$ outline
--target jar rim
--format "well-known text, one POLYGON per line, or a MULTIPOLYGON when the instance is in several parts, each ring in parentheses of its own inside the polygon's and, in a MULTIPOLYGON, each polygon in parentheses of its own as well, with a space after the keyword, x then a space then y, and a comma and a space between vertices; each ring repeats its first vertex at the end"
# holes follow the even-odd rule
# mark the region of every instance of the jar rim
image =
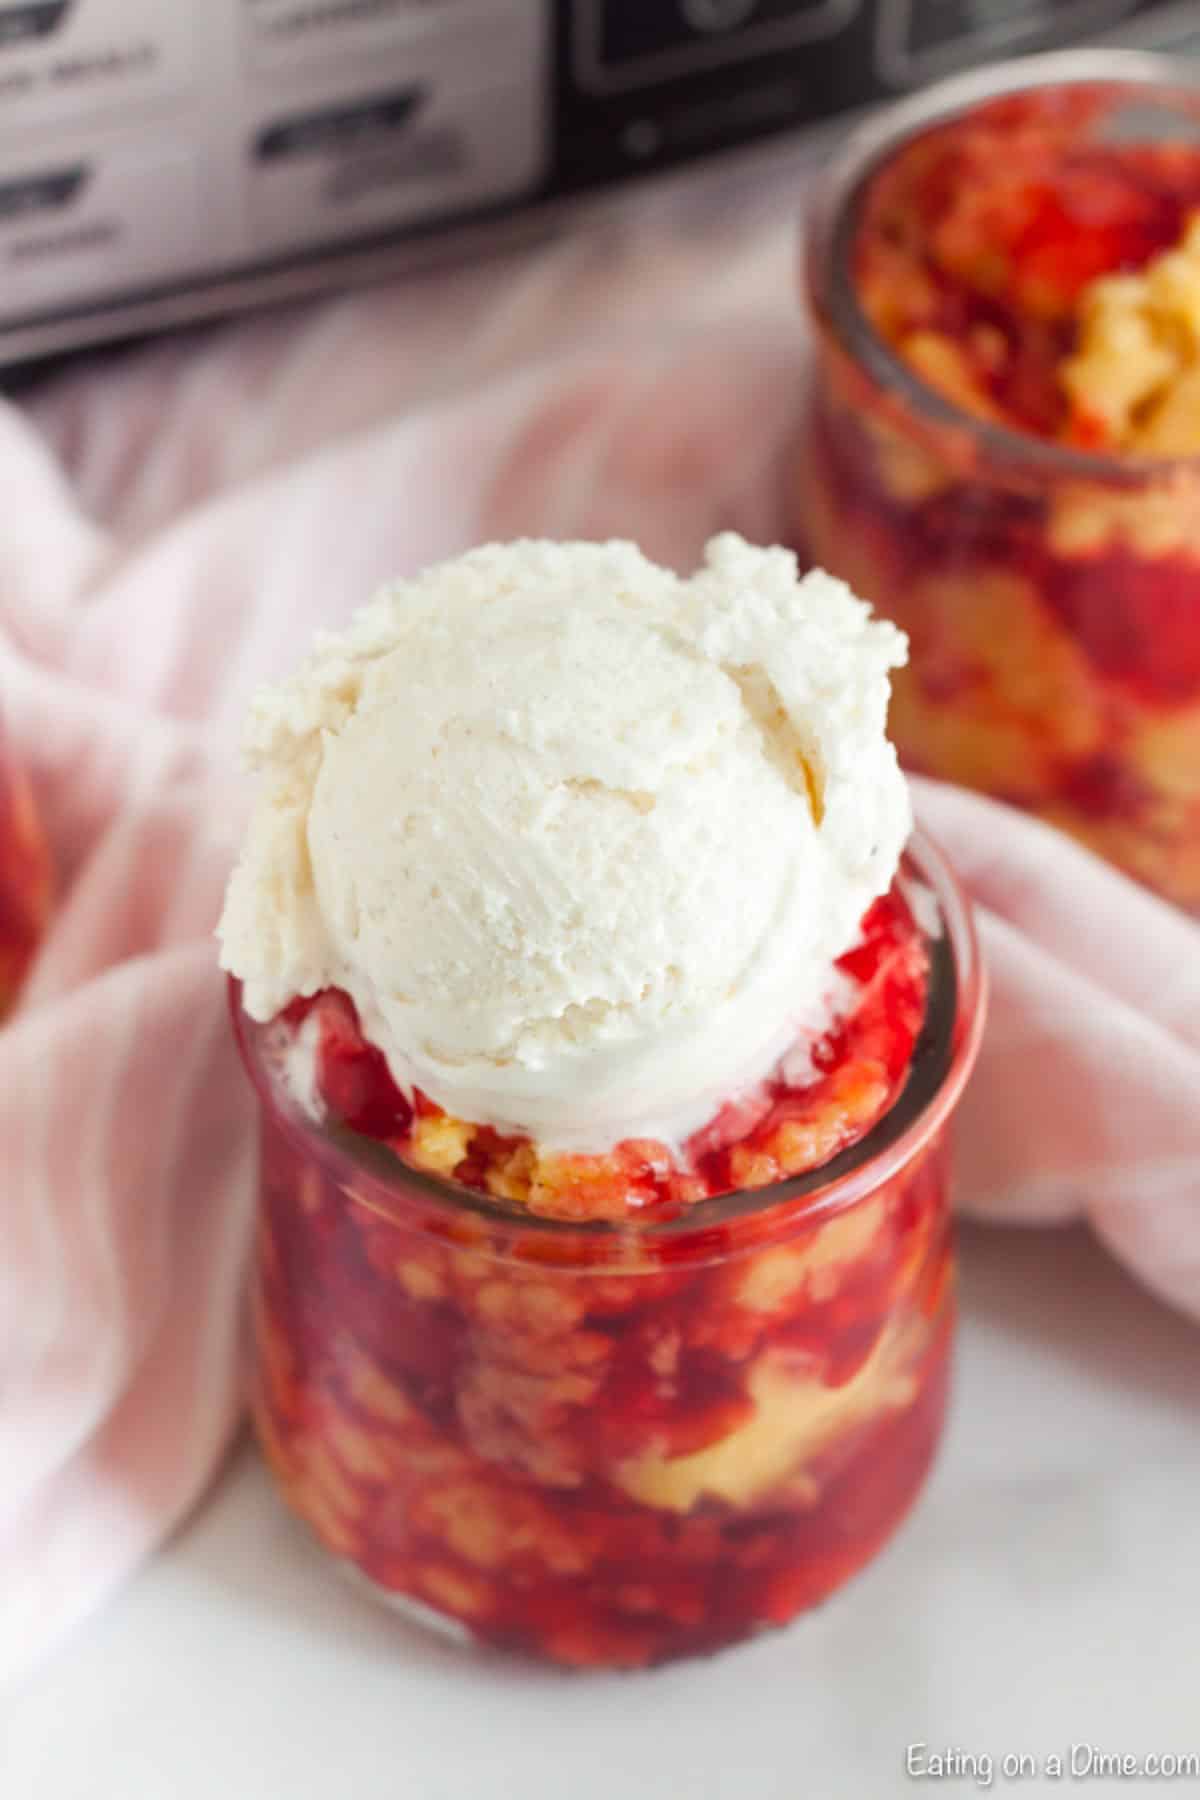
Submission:
POLYGON ((339 1164, 346 1183, 357 1175, 395 1186, 402 1201, 418 1202, 447 1222, 468 1220, 545 1245, 588 1242, 626 1252, 634 1247, 657 1248, 663 1260, 701 1259, 729 1225, 749 1217, 775 1213, 770 1236, 789 1235, 814 1219, 844 1210, 863 1200, 911 1163, 947 1120, 959 1098, 977 1056, 986 1010, 986 978, 968 900, 946 857, 926 833, 915 830, 902 862, 902 873, 933 899, 940 931, 930 939, 934 950, 926 1015, 904 1087, 882 1117, 860 1140, 818 1168, 765 1187, 738 1190, 699 1201, 668 1220, 572 1220, 538 1215, 410 1165, 383 1144, 341 1128, 326 1130, 288 1104, 272 1083, 240 1003, 241 983, 230 977, 229 996, 236 1042, 263 1110, 304 1154, 339 1164))
POLYGON ((903 147, 932 128, 969 116, 972 111, 1002 96, 1085 87, 1159 91, 1164 102, 1194 112, 1200 134, 1200 76, 1190 78, 1166 55, 1132 50, 1081 49, 1013 59, 949 78, 891 105, 853 131, 822 180, 800 241, 813 308, 846 350, 880 383, 931 424, 968 433, 995 463, 1114 486, 1136 486, 1182 473, 1200 474, 1200 454, 1155 457, 1078 449, 979 417, 925 382, 878 333, 861 306, 849 262, 858 204, 871 177, 903 147))

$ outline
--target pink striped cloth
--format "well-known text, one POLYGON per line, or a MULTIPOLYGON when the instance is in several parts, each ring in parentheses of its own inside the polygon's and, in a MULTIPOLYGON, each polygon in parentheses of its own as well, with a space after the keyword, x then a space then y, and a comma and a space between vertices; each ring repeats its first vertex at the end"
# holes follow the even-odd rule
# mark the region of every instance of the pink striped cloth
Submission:
MULTIPOLYGON (((217 1470, 240 1413, 239 1300, 254 1182, 250 1102, 229 1042, 211 935, 245 797, 232 751, 251 689, 290 664, 316 624, 339 621, 382 580, 496 535, 628 536, 683 566, 719 526, 769 541, 786 529, 786 468, 804 352, 789 300, 790 230, 739 204, 714 260, 711 230, 666 221, 653 204, 520 262, 419 282, 78 366, 0 413, 0 699, 11 746, 28 767, 58 862, 61 902, 19 1010, 0 1033, 0 1678, 17 1678, 99 1604, 192 1508, 217 1470)), ((922 785, 919 810, 952 851, 980 901, 994 984, 992 1022, 962 1130, 962 1204, 994 1220, 1059 1221, 1087 1214, 1112 1250, 1166 1300, 1200 1315, 1200 954, 1198 929, 1040 826, 965 794, 922 785)))

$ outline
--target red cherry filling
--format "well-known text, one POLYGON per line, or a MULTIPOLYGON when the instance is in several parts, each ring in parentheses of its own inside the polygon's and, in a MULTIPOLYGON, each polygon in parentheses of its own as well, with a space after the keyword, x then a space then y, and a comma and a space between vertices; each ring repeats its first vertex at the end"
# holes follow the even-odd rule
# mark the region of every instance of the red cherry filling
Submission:
POLYGON ((1187 556, 1139 557, 1127 549, 1113 549, 1083 558, 1052 558, 1046 572, 1043 588, 1049 606, 1077 641, 1099 672, 1141 694, 1151 704, 1169 706, 1195 699, 1200 691, 1200 567, 1187 556))
POLYGON ((323 1102, 335 1120, 364 1135, 387 1140, 406 1137, 412 1127, 413 1109, 394 1081, 383 1054, 365 1040, 353 1002, 341 990, 327 990, 314 1003, 319 1021, 317 1060, 317 1084, 323 1102))

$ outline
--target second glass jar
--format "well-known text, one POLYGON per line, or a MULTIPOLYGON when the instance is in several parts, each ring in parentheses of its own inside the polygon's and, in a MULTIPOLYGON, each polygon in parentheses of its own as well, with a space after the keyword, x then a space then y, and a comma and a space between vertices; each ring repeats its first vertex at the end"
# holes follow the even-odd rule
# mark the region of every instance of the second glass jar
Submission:
POLYGON ((1091 90, 1086 129, 1100 139, 1117 118, 1200 142, 1200 89, 1179 86, 1177 70, 1150 56, 1082 52, 985 73, 935 89, 864 130, 834 168, 814 212, 804 277, 817 331, 816 359, 796 480, 796 535, 804 555, 842 577, 911 636, 911 665, 896 677, 889 729, 908 767, 990 792, 1059 825, 1179 905, 1200 911, 1200 459, 1145 460, 1076 449, 977 417, 925 382, 879 337, 856 293, 855 248, 864 194, 878 172, 934 125, 962 129, 1000 98, 1030 96, 1052 108, 1069 89, 1091 90))

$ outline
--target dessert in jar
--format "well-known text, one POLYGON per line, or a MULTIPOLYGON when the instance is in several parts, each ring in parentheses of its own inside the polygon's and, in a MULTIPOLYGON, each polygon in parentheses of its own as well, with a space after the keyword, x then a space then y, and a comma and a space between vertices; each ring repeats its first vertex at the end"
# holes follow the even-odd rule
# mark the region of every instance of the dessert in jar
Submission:
POLYGON ((0 718, 0 1020, 11 1010, 45 929, 51 902, 51 866, 49 852, 25 771, 8 751, 3 724, 0 718))
POLYGON ((387 591, 254 708, 248 745, 264 785, 221 920, 236 1030, 261 1102, 261 1204, 253 1298, 257 1432, 285 1498, 328 1550, 387 1598, 479 1641, 578 1666, 637 1666, 716 1649, 817 1605, 877 1553, 920 1489, 942 1426, 954 1318, 945 1130, 979 1040, 983 988, 963 899, 933 846, 913 840, 907 791, 885 732, 890 670, 904 657, 903 636, 823 573, 798 580, 794 555, 725 536, 686 581, 621 543, 492 545, 387 591))
POLYGON ((910 665, 897 676, 890 727, 903 761, 1034 810, 1188 909, 1200 908, 1200 87, 1180 87, 1178 66, 1131 53, 1083 52, 1011 65, 938 88, 895 109, 854 138, 820 194, 806 251, 807 287, 817 326, 816 361, 796 479, 797 537, 806 555, 842 576, 910 636, 910 665))

